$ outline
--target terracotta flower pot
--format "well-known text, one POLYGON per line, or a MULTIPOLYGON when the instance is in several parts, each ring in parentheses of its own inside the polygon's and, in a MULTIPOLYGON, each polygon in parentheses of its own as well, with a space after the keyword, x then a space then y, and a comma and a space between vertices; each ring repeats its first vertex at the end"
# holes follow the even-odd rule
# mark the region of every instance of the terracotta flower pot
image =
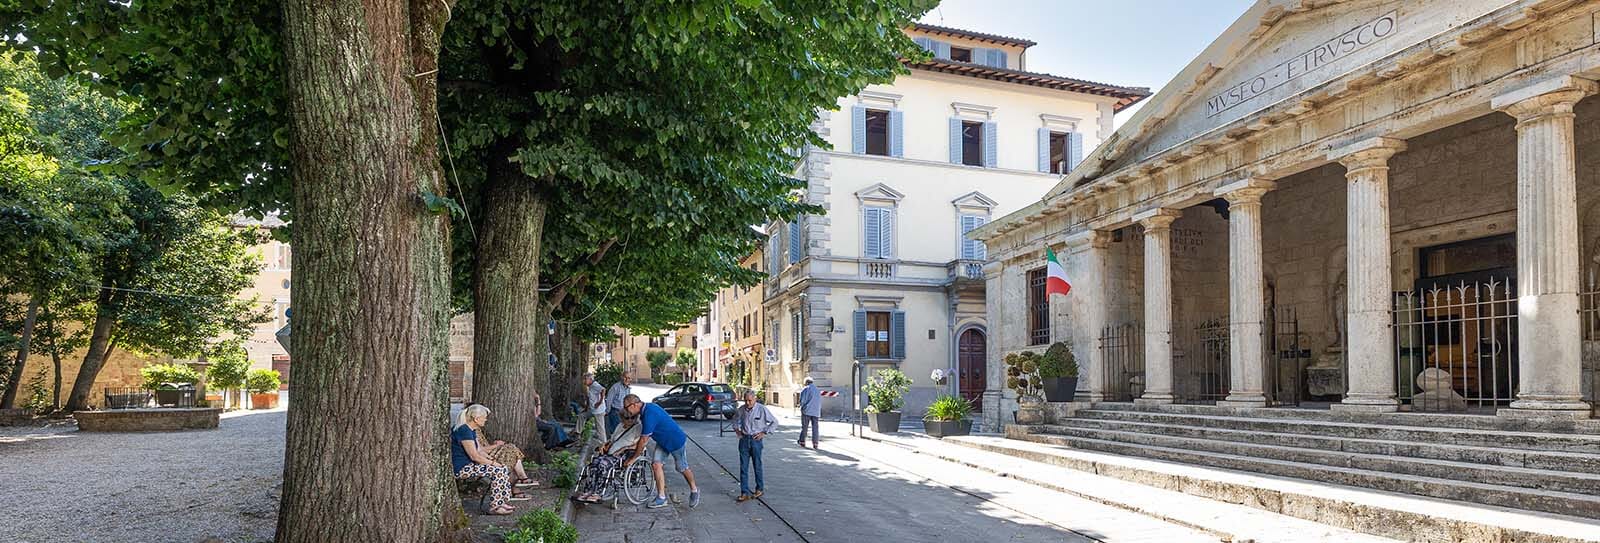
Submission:
POLYGON ((252 393, 251 396, 252 409, 276 409, 279 399, 279 394, 275 392, 271 392, 263 394, 252 393))

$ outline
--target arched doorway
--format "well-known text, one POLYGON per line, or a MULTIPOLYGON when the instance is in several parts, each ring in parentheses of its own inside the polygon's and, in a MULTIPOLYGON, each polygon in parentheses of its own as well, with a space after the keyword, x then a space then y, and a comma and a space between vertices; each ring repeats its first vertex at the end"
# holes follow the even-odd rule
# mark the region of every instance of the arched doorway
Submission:
POLYGON ((983 332, 977 329, 968 329, 959 335, 958 346, 958 386, 961 397, 970 401, 975 409, 981 409, 982 396, 986 385, 986 337, 983 332))

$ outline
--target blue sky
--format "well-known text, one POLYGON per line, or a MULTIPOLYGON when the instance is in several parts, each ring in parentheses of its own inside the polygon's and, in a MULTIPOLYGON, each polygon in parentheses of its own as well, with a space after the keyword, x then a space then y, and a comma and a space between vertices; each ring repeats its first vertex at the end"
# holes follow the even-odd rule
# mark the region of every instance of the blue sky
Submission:
MULTIPOLYGON (((926 15, 921 22, 1028 39, 1039 43, 1028 50, 1028 70, 1124 86, 1143 86, 1158 90, 1242 14, 1255 0, 946 0, 926 15)), ((1119 127, 1136 109, 1137 105, 1116 115, 1119 127)))

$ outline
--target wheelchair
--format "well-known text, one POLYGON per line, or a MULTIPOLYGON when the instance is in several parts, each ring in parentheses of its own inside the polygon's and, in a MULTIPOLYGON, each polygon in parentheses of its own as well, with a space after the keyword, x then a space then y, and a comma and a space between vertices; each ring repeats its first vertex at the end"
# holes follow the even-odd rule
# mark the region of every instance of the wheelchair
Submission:
MULTIPOLYGON (((653 472, 649 455, 642 455, 625 466, 611 468, 605 475, 608 482, 601 487, 600 498, 602 502, 609 501, 612 509, 617 509, 622 499, 633 505, 639 505, 645 503, 654 497, 655 488, 653 472)), ((584 469, 577 486, 583 488, 589 477, 588 470, 584 469)), ((580 504, 586 504, 590 502, 576 501, 580 504)))

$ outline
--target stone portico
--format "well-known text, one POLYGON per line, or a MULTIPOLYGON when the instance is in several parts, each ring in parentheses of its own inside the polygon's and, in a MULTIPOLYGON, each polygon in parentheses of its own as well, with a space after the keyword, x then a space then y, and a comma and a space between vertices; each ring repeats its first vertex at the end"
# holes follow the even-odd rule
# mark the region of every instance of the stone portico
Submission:
POLYGON ((1362 1, 1259 2, 1043 199, 972 233, 989 248, 990 383, 983 417, 992 424, 1007 424, 1015 403, 1001 381, 1004 355, 1070 340, 1081 367, 1078 400, 1216 404, 1225 407, 1324 407, 1343 412, 1440 411, 1542 420, 1592 417, 1595 363, 1583 353, 1600 351, 1595 321, 1600 247, 1600 100, 1591 99, 1600 76, 1600 2, 1560 0, 1362 1), (1070 295, 1041 301, 1027 278, 1042 264, 1046 246, 1060 254, 1074 289, 1070 295))

